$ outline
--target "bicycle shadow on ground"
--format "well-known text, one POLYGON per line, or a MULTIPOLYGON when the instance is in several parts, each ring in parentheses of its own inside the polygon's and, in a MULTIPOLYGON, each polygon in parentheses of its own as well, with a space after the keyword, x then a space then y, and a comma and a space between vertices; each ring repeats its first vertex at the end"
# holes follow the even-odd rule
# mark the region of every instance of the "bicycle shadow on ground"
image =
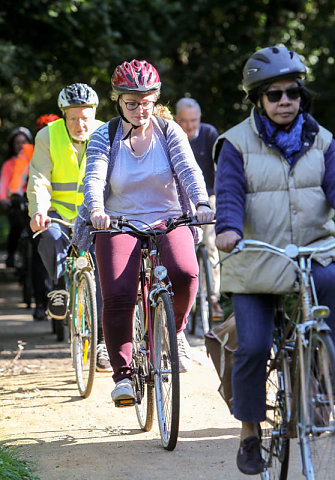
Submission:
MULTIPOLYGON (((45 441, 41 439, 15 437, 5 443, 19 445, 25 457, 33 461, 37 467, 37 472, 42 480, 65 480, 69 479, 102 480, 122 480, 126 478, 132 480, 139 480, 143 477, 147 480, 158 480, 159 478, 188 480, 201 479, 221 480, 225 478, 241 480, 245 477, 237 472, 235 476, 230 474, 226 476, 225 472, 229 464, 230 470, 237 470, 234 464, 235 459, 229 458, 229 452, 236 449, 237 439, 225 439, 186 441, 179 441, 176 448, 173 452, 168 452, 161 446, 159 438, 143 438, 123 440, 120 433, 106 432, 104 438, 94 437, 94 433, 84 429, 85 435, 79 438, 75 435, 68 434, 55 441, 45 441)), ((138 432, 133 432, 131 438, 135 434, 139 437, 138 432)))
MULTIPOLYGON (((115 430, 114 434, 106 429, 103 437, 94 435, 94 431, 83 429, 78 439, 78 431, 74 435, 68 434, 54 441, 40 439, 15 437, 5 443, 12 445, 20 445, 20 449, 37 467, 37 472, 42 480, 84 480, 122 480, 126 478, 132 480, 139 480, 144 477, 148 480, 156 480, 160 478, 190 480, 200 479, 221 480, 242 480, 247 478, 238 471, 235 462, 239 442, 234 429, 208 429, 202 431, 206 439, 201 439, 201 429, 197 434, 197 438, 193 441, 188 441, 180 438, 174 451, 169 453, 161 446, 159 438, 147 438, 150 434, 143 434, 143 438, 125 440, 122 432, 115 430), (218 430, 222 433, 222 437, 217 437, 218 430)), ((304 478, 299 471, 299 466, 292 461, 288 478, 299 480, 304 478)), ((130 436, 138 434, 134 431, 130 436)), ((129 436, 128 432, 124 433, 129 436)))

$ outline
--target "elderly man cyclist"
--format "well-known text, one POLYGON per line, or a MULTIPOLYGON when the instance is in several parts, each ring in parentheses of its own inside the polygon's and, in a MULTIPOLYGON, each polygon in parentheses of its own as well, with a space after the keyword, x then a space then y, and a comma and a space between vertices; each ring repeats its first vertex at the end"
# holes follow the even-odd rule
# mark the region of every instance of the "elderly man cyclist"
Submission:
MULTIPOLYGON (((30 166, 30 172, 27 193, 29 204, 30 225, 33 232, 40 230, 45 228, 50 218, 59 218, 73 223, 77 216, 77 211, 83 200, 83 179, 86 167, 86 150, 89 138, 92 132, 103 123, 95 119, 96 109, 99 103, 98 94, 89 86, 82 83, 75 83, 62 89, 58 97, 58 105, 63 115, 61 119, 55 121, 39 131, 36 137, 34 154, 30 166)), ((60 320, 66 317, 68 294, 65 289, 64 274, 64 261, 67 255, 68 243, 60 231, 68 229, 55 225, 41 234, 39 245, 39 252, 54 286, 54 290, 49 293, 48 312, 51 317, 60 320)), ((98 330, 97 371, 112 371, 104 340, 101 323, 101 297, 98 277, 97 279, 98 330)))

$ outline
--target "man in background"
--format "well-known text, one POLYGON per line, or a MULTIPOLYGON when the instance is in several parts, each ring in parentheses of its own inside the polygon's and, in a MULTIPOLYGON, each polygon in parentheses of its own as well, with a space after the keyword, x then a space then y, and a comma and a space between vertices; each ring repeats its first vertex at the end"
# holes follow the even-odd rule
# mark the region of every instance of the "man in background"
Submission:
MULTIPOLYGON (((181 98, 176 104, 176 120, 183 129, 187 135, 193 152, 197 162, 201 169, 204 177, 209 198, 210 206, 215 211, 215 197, 214 192, 215 170, 215 166, 212 155, 213 146, 218 137, 218 133, 215 127, 209 124, 201 122, 201 109, 199 104, 194 98, 181 98)), ((215 245, 215 234, 213 225, 204 225, 203 230, 204 234, 203 241, 207 247, 211 266, 217 264, 219 260, 218 251, 215 245)), ((213 313, 213 318, 217 317, 221 318, 223 312, 219 303, 220 293, 220 272, 219 267, 212 268, 213 288, 214 292, 212 297, 213 313)))

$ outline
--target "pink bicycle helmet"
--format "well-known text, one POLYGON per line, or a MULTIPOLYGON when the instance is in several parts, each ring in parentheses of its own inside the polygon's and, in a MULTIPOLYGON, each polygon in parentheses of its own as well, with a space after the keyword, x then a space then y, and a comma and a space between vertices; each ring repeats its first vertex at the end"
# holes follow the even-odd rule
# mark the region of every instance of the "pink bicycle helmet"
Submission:
POLYGON ((130 62, 126 61, 116 67, 111 80, 113 90, 119 95, 130 92, 133 93, 143 93, 155 91, 159 91, 161 86, 159 74, 153 65, 144 60, 139 61, 134 59, 130 62))

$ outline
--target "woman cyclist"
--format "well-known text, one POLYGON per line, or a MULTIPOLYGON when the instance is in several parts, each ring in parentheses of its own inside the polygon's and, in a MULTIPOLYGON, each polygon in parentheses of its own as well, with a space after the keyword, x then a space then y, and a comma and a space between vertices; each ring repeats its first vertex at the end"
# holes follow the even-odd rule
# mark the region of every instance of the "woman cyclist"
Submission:
MULTIPOLYGON (((284 47, 268 47, 255 52, 246 63, 243 73, 243 86, 254 107, 249 117, 222 135, 224 142, 219 158, 216 182, 217 214, 216 227, 216 245, 221 251, 230 252, 241 237, 261 240, 283 248, 288 244, 293 243, 299 246, 325 244, 334 239, 335 227, 333 220, 335 201, 335 143, 331 133, 317 123, 309 113, 311 97, 302 80, 307 69, 297 54, 284 47)), ((245 474, 257 474, 263 470, 258 433, 259 422, 265 420, 265 400, 266 364, 272 343, 274 303, 277 295, 294 291, 296 278, 294 267, 280 257, 263 253, 257 255, 245 252, 235 256, 225 262, 222 286, 224 290, 232 292, 237 329, 238 343, 232 375, 233 391, 233 415, 242 422, 241 443, 237 457, 238 468, 245 474)), ((331 311, 328 321, 335 339, 335 251, 322 255, 316 255, 311 265, 319 303, 329 306, 331 311)))
MULTIPOLYGON (((109 136, 109 121, 92 135, 87 152, 87 165, 84 186, 85 199, 77 220, 74 239, 81 248, 87 249, 89 235, 85 222, 89 218, 96 229, 104 229, 110 226, 110 217, 124 216, 138 221, 139 229, 148 225, 161 228, 166 219, 191 211, 191 201, 196 207, 196 215, 200 221, 211 221, 214 215, 209 205, 203 176, 195 160, 186 135, 173 120, 165 120, 166 132, 162 130, 155 114, 155 106, 160 94, 161 83, 157 70, 147 61, 132 60, 116 67, 112 77, 112 100, 115 100, 120 117, 112 145, 109 136)), ((106 343, 113 371, 113 378, 116 384, 112 394, 113 402, 121 398, 134 398, 131 378, 132 342, 132 320, 137 294, 141 249, 141 241, 134 235, 111 235, 106 233, 97 235, 95 248, 103 299, 103 325, 106 343)), ((176 323, 180 365, 181 372, 188 370, 191 362, 190 349, 183 332, 197 289, 198 266, 195 254, 193 233, 189 227, 183 226, 162 237, 160 244, 162 260, 168 271, 174 293, 173 302, 176 323)))

